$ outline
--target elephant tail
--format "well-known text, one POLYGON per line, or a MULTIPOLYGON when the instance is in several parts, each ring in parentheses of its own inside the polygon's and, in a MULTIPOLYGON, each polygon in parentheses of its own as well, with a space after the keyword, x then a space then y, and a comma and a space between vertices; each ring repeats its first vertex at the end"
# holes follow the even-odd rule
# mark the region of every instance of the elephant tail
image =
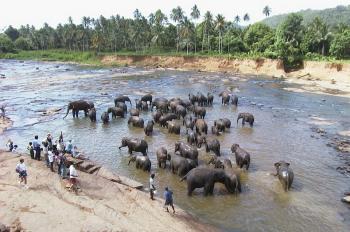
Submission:
POLYGON ((187 175, 189 174, 187 174, 181 178, 180 181, 181 183, 182 181, 187 179, 187 175))

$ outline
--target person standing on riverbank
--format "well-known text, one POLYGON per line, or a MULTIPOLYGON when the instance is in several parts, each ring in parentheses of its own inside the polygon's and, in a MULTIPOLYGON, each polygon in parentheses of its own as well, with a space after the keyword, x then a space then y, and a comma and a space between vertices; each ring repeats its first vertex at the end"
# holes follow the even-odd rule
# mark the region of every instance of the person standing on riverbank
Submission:
POLYGON ((47 167, 49 167, 48 152, 49 148, 52 149, 52 147, 50 147, 48 142, 49 141, 45 140, 42 142, 43 146, 43 151, 44 157, 47 167))
POLYGON ((28 189, 27 182, 27 169, 25 163, 24 165, 24 160, 25 159, 21 158, 19 163, 16 166, 16 171, 19 175, 20 181, 20 183, 21 185, 23 181, 25 185, 23 186, 27 189, 28 189))
POLYGON ((40 154, 41 156, 40 152, 41 154, 41 149, 40 144, 38 139, 38 135, 37 134, 34 138, 33 142, 32 142, 35 153, 35 159, 40 161, 41 159, 40 154))
POLYGON ((29 142, 29 146, 28 144, 27 149, 29 151, 31 159, 34 159, 34 149, 32 143, 33 142, 29 142))
POLYGON ((169 211, 168 206, 171 206, 173 210, 173 213, 175 213, 175 211, 173 203, 173 192, 168 189, 168 187, 166 187, 165 190, 164 194, 165 202, 164 206, 166 209, 168 213, 169 211))
POLYGON ((69 140, 67 144, 65 149, 66 151, 66 153, 71 154, 72 154, 73 147, 72 140, 69 140))
POLYGON ((54 172, 53 168, 54 158, 54 154, 52 150, 52 149, 49 148, 48 151, 48 156, 49 166, 51 171, 54 172))
POLYGON ((12 152, 13 148, 14 148, 13 141, 10 139, 9 139, 6 145, 6 146, 8 149, 8 151, 12 152))
POLYGON ((156 190, 154 183, 155 174, 153 172, 150 177, 150 182, 149 180, 150 188, 150 199, 153 200, 154 200, 154 194, 156 190))

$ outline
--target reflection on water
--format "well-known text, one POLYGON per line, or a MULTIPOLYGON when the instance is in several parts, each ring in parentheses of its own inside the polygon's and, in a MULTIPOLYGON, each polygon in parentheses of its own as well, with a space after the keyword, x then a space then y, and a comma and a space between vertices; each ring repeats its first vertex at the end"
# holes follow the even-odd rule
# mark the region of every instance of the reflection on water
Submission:
MULTIPOLYGON (((340 162, 332 149, 327 147, 325 140, 310 138, 311 132, 309 123, 311 115, 336 122, 322 127, 331 133, 348 129, 350 109, 347 99, 287 92, 282 90, 287 84, 270 79, 246 80, 215 73, 203 73, 156 70, 147 70, 135 68, 111 69, 96 69, 60 64, 58 68, 55 63, 4 61, 0 62, 0 72, 6 74, 7 79, 0 80, 1 101, 7 105, 8 114, 15 122, 13 128, 0 137, 3 144, 10 137, 19 145, 21 151, 25 151, 26 145, 36 133, 42 140, 49 131, 57 137, 62 130, 66 139, 70 138, 94 160, 116 172, 130 177, 147 184, 148 174, 135 169, 134 165, 127 166, 128 156, 127 149, 118 150, 122 136, 145 138, 149 145, 149 153, 159 189, 169 186, 174 191, 175 203, 193 214, 225 231, 350 231, 350 224, 345 218, 350 218, 348 209, 339 200, 341 195, 349 187, 349 179, 335 171, 340 162), (215 119, 225 117, 231 119, 233 127, 223 135, 218 137, 221 144, 222 154, 234 161, 230 151, 231 143, 237 143, 251 153, 252 161, 250 170, 242 172, 243 193, 238 195, 228 195, 221 184, 217 184, 213 196, 205 197, 197 190, 192 198, 186 197, 186 184, 166 170, 156 168, 155 150, 163 145, 170 151, 174 151, 174 141, 184 140, 185 131, 181 131, 181 136, 167 134, 166 129, 156 126, 152 137, 145 137, 142 129, 128 127, 125 119, 114 119, 107 125, 101 125, 100 115, 107 107, 113 105, 113 97, 117 94, 128 94, 133 100, 148 92, 158 97, 178 97, 187 98, 188 92, 197 93, 199 91, 206 94, 209 90, 215 94, 214 106, 207 109, 207 121, 210 127, 215 119), (98 124, 91 123, 82 113, 80 119, 73 119, 70 115, 63 121, 64 110, 54 116, 42 116, 40 110, 55 107, 64 107, 69 100, 85 99, 93 101, 97 107, 98 124), (274 172, 273 163, 283 159, 291 162, 295 175, 292 192, 284 193, 277 179, 269 174, 274 172), (225 89, 233 90, 241 98, 237 109, 230 106, 221 106, 218 94, 225 89), (244 127, 235 123, 238 112, 252 112, 256 120, 254 128, 244 127)), ((205 161, 210 155, 202 148, 200 152, 200 158, 205 161)), ((140 115, 147 121, 151 118, 151 112, 144 112, 140 115)))

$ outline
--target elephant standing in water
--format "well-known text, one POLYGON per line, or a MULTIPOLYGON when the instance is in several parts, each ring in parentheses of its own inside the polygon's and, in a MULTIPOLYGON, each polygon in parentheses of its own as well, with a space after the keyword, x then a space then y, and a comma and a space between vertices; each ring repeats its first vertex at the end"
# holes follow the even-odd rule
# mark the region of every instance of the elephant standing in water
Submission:
POLYGON ((141 97, 141 101, 142 101, 147 103, 148 101, 151 106, 152 104, 152 95, 151 94, 147 94, 141 97))
POLYGON ((238 126, 238 122, 241 118, 242 120, 242 128, 245 124, 245 122, 248 122, 250 125, 250 127, 253 127, 254 121, 254 116, 250 113, 239 113, 238 116, 237 120, 237 124, 238 126))
POLYGON ((168 154, 168 160, 170 160, 170 169, 173 174, 176 174, 182 177, 188 173, 189 171, 198 166, 196 161, 195 161, 191 159, 185 158, 181 156, 176 154, 171 154, 173 155, 168 154))
POLYGON ((69 103, 68 106, 66 114, 64 117, 65 118, 66 118, 70 110, 72 110, 73 116, 73 118, 76 117, 78 118, 79 111, 84 111, 86 117, 87 115, 88 117, 88 110, 94 108, 94 104, 93 102, 89 102, 82 100, 77 100, 79 101, 74 101, 69 103))
POLYGON ((121 95, 117 96, 114 100, 115 106, 117 106, 117 103, 119 102, 126 103, 124 102, 129 102, 130 104, 131 105, 132 105, 131 101, 129 97, 124 95, 121 95))
POLYGON ((92 122, 96 122, 96 109, 94 108, 88 110, 88 115, 91 121, 92 122))
POLYGON ((294 174, 292 170, 289 166, 291 164, 284 161, 280 161, 274 164, 277 172, 275 175, 276 177, 277 175, 279 179, 283 187, 283 188, 286 192, 290 189, 293 182, 294 176, 294 174))
POLYGON ((104 124, 107 124, 109 121, 109 116, 108 112, 103 112, 101 116, 101 119, 104 124))
POLYGON ((156 154, 158 163, 158 167, 161 168, 162 166, 165 170, 166 166, 166 162, 168 158, 168 153, 166 148, 164 147, 160 147, 162 148, 157 149, 156 154))
POLYGON ((138 169, 142 169, 144 171, 150 172, 151 170, 151 162, 148 156, 134 155, 129 159, 128 166, 130 163, 131 162, 136 162, 136 168, 138 169))
POLYGON ((248 170, 250 165, 250 154, 239 146, 238 144, 234 144, 231 146, 231 150, 235 155, 237 167, 238 165, 241 168, 243 168, 244 165, 246 165, 246 170, 248 170))
POLYGON ((241 187, 239 179, 236 175, 230 175, 222 169, 215 169, 207 167, 197 167, 188 172, 181 180, 187 180, 187 192, 190 197, 196 188, 200 188, 204 187, 204 194, 205 196, 213 194, 214 186, 216 182, 224 184, 229 193, 241 192, 241 187))
POLYGON ((224 91, 220 93, 219 96, 220 97, 222 97, 222 104, 224 105, 228 105, 230 100, 230 93, 226 91, 224 91))
POLYGON ((135 138, 131 138, 123 137, 121 142, 121 146, 118 148, 120 149, 123 147, 128 147, 128 150, 129 154, 132 154, 133 151, 137 152, 141 152, 145 157, 147 155, 148 147, 148 145, 146 141, 142 139, 135 138))

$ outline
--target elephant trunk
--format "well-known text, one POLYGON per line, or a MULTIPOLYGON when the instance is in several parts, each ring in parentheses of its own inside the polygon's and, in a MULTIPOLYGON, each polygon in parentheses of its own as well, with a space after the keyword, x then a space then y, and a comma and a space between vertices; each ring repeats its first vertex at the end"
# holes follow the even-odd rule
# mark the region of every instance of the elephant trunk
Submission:
POLYGON ((66 114, 63 118, 64 120, 66 118, 69 113, 70 108, 68 107, 70 106, 68 106, 66 114))
POLYGON ((241 118, 241 116, 238 116, 237 120, 237 124, 238 126, 238 122, 241 118))

